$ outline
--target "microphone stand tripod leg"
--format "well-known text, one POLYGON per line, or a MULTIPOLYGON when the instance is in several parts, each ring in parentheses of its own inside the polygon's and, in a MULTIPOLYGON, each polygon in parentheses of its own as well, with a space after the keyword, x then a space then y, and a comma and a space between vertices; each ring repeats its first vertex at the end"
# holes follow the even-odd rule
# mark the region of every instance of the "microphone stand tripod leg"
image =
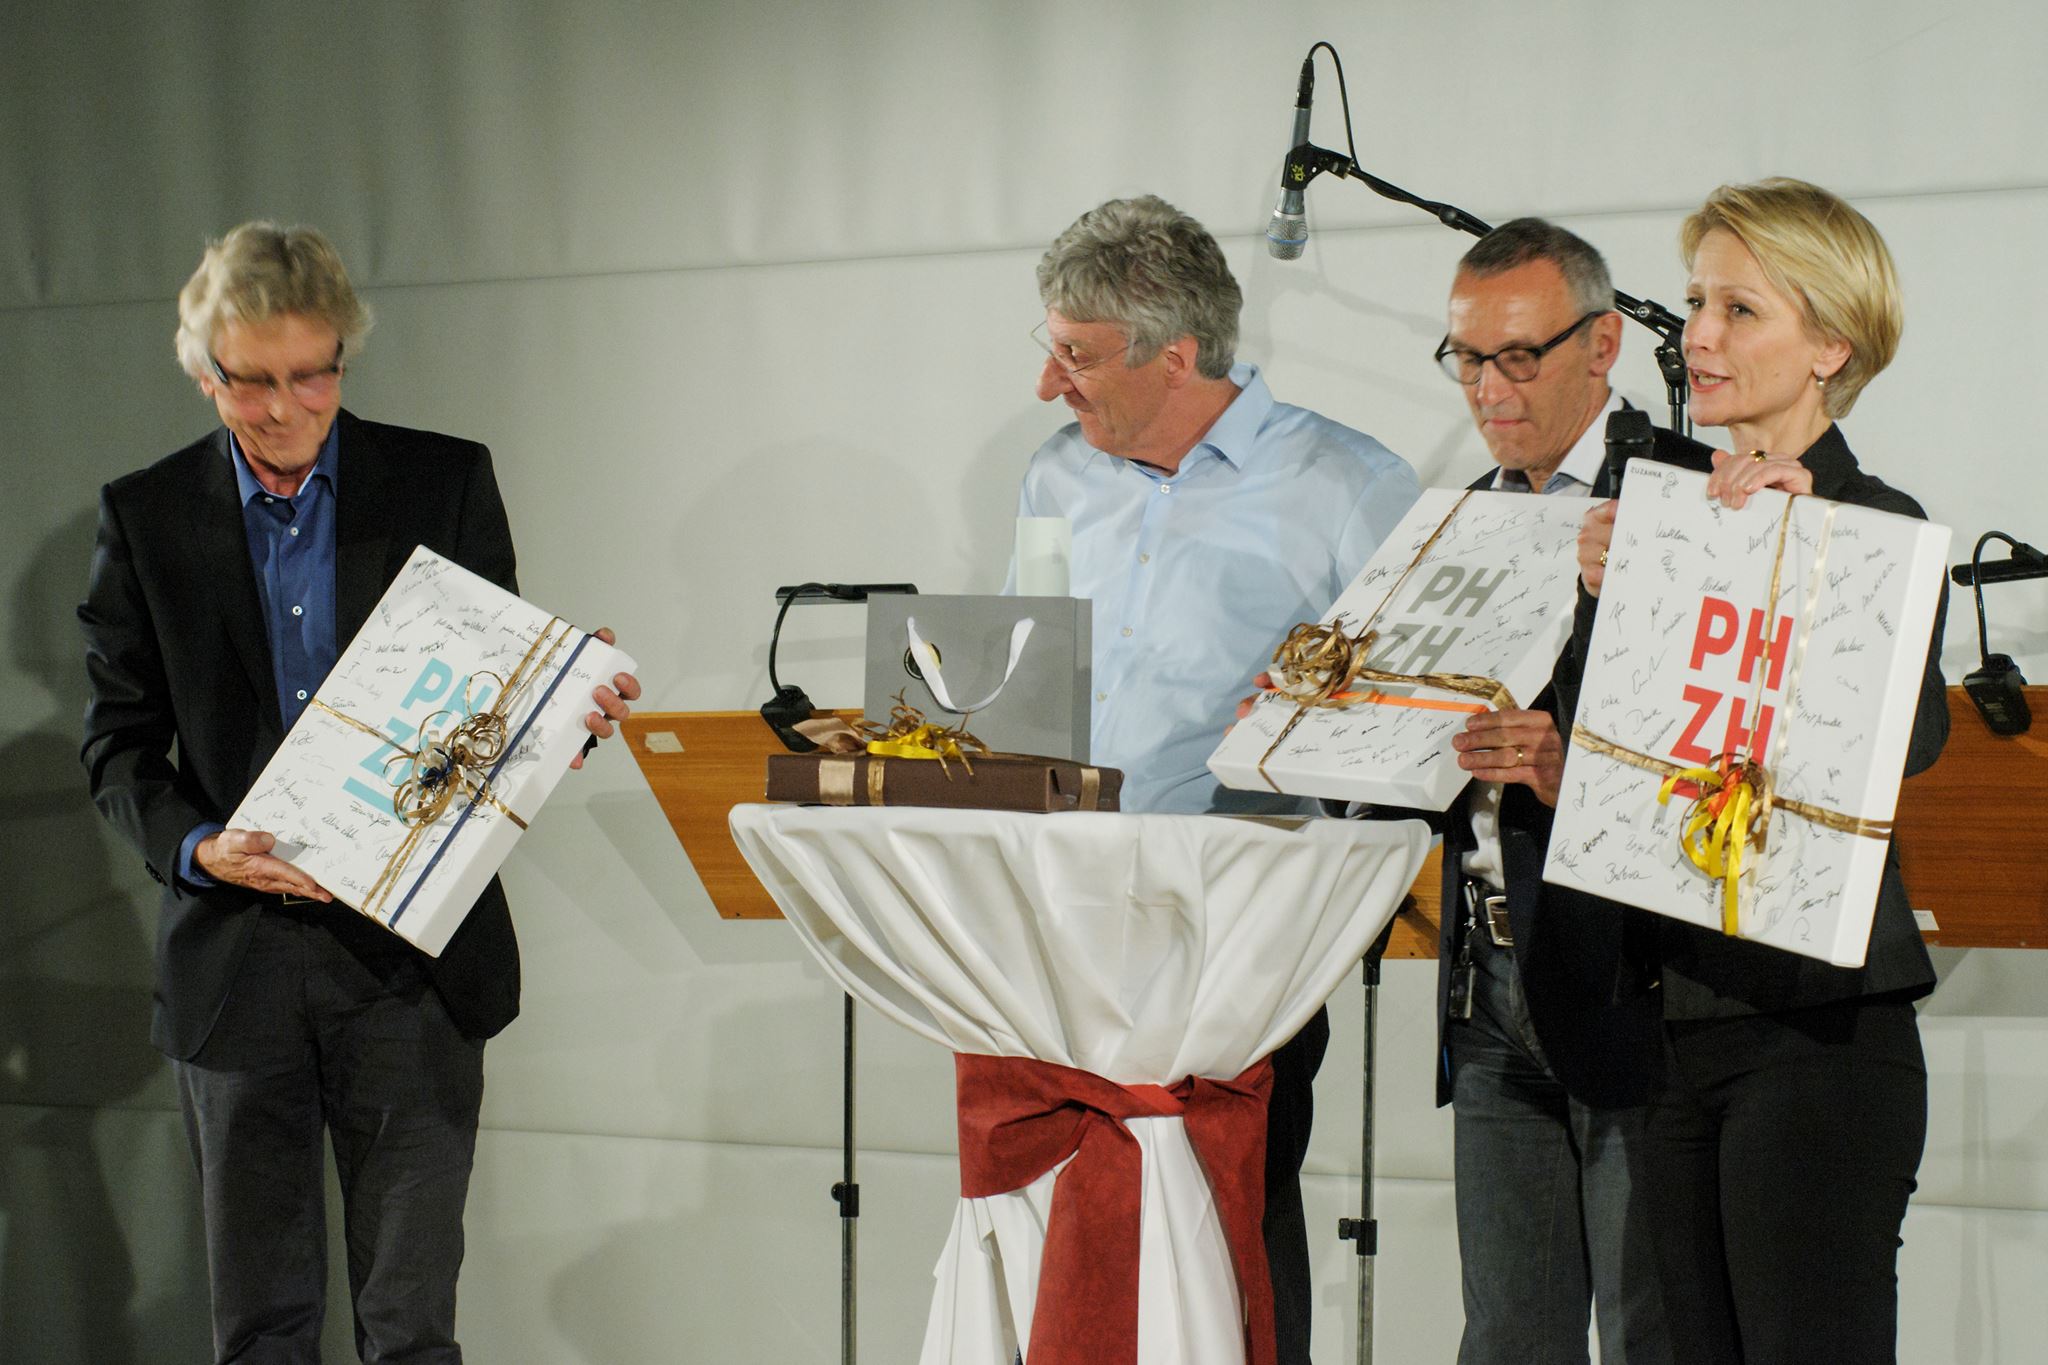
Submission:
POLYGON ((1372 1365, 1374 1354, 1375 1264, 1377 1249, 1377 1225, 1374 1213, 1375 1058, 1377 1001, 1383 956, 1389 945, 1392 926, 1391 920, 1367 952, 1362 965, 1365 996, 1362 1077, 1361 1167, 1362 1171, 1361 1214, 1358 1219, 1344 1218, 1339 1221, 1339 1239, 1353 1241, 1359 1260, 1357 1311, 1357 1359, 1360 1365, 1372 1365))
POLYGON ((854 1365, 856 1358, 857 1221, 860 1211, 860 1191, 855 1179, 855 1002, 849 993, 843 999, 842 1145, 842 1179, 831 1187, 831 1196, 840 1208, 841 1234, 841 1365, 854 1365))

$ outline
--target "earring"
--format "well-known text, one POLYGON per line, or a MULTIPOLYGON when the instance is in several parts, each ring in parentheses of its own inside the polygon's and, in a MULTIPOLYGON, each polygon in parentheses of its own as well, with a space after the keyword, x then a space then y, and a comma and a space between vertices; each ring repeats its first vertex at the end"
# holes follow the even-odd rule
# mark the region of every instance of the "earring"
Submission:
POLYGON ((1827 377, 1816 373, 1814 377, 1816 385, 1820 389, 1825 390, 1827 383, 1827 377))

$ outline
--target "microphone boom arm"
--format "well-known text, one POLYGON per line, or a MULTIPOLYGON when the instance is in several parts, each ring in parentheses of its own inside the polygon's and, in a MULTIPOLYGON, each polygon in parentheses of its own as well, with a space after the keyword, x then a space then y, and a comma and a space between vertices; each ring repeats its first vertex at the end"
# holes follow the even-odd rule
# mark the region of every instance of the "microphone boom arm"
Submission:
MULTIPOLYGON (((1480 238, 1491 232, 1493 226, 1452 204, 1425 199, 1370 173, 1342 154, 1304 142, 1288 153, 1283 182, 1292 189, 1303 189, 1320 174, 1359 181, 1381 197, 1423 210, 1448 227, 1480 238)), ((1672 430, 1689 435, 1686 413, 1687 384, 1681 346, 1684 321, 1655 300, 1638 299, 1617 289, 1613 295, 1617 311, 1655 333, 1660 341, 1654 353, 1665 384, 1672 430)))

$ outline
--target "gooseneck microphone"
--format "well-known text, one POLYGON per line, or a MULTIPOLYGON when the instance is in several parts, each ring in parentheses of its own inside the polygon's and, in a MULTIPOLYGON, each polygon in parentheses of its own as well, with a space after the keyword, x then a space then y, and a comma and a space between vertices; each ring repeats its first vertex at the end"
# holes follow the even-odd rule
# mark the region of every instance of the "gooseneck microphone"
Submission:
POLYGON ((1293 162, 1291 153, 1308 142, 1314 77, 1312 50, 1303 63, 1299 80, 1291 140, 1281 173, 1282 192, 1266 234, 1270 256, 1280 260, 1294 260, 1302 255, 1308 236, 1303 187, 1307 178, 1306 172, 1293 162))
POLYGON ((1611 498, 1620 496, 1623 471, 1626 461, 1636 458, 1651 458, 1654 447, 1653 426, 1648 412, 1624 406, 1608 416, 1605 428, 1606 457, 1593 490, 1593 497, 1611 498))

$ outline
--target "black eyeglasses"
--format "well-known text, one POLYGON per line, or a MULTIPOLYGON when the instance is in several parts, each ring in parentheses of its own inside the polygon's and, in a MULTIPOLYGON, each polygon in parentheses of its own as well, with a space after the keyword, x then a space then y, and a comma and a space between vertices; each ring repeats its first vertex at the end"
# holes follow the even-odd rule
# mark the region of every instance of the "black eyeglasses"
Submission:
POLYGON ((1435 351, 1435 359, 1449 377, 1465 386, 1477 385, 1486 362, 1492 361, 1502 376, 1513 382, 1525 382, 1535 379, 1539 373, 1542 357, 1562 344, 1587 324, 1612 310, 1603 309, 1588 312, 1551 338, 1535 346, 1510 346, 1485 355, 1451 345, 1447 336, 1435 351))
POLYGON ((344 370, 343 353, 345 342, 338 341, 332 363, 314 370, 294 373, 281 380, 270 376, 244 376, 227 371, 216 357, 209 354, 208 358, 215 376, 231 398, 244 405, 267 400, 281 387, 287 389, 301 402, 316 402, 332 394, 344 370))

